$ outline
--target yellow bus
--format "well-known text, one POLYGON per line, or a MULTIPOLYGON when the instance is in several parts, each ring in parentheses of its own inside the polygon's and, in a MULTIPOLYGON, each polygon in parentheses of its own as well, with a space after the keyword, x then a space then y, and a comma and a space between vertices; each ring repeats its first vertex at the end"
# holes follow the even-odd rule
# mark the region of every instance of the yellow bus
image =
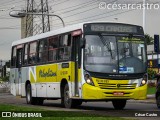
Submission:
POLYGON ((146 42, 144 36, 143 28, 140 26, 122 23, 102 22, 88 22, 69 26, 56 30, 19 40, 12 43, 11 64, 10 76, 11 88, 11 93, 16 96, 26 97, 27 104, 33 104, 42 105, 44 100, 50 100, 61 99, 61 103, 64 107, 69 108, 77 106, 82 104, 82 102, 97 101, 111 101, 115 109, 122 109, 126 106, 126 101, 130 99, 141 100, 146 99, 147 83, 147 67, 146 42))

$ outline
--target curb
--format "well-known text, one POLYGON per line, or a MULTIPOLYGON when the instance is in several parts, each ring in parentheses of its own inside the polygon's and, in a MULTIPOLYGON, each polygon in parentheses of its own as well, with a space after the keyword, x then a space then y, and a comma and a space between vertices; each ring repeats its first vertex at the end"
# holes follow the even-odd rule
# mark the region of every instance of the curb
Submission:
POLYGON ((154 99, 150 100, 130 100, 127 102, 140 103, 145 103, 152 104, 156 104, 156 100, 152 100, 154 99))
POLYGON ((145 103, 156 104, 156 102, 155 95, 153 94, 149 95, 147 95, 147 99, 143 100, 127 100, 130 102, 141 103, 145 103))

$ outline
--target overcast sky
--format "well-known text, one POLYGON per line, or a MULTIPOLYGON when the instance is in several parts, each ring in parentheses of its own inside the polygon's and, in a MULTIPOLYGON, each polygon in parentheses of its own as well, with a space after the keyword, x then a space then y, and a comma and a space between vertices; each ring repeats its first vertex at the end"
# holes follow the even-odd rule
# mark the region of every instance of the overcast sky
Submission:
MULTIPOLYGON (((143 26, 143 10, 131 9, 120 10, 115 9, 99 8, 99 4, 102 2, 106 4, 104 5, 112 4, 110 5, 117 4, 138 4, 142 3, 143 0, 48 0, 50 11, 50 13, 53 13, 58 15, 62 17, 66 25, 74 24, 87 21, 107 21, 120 22, 134 24, 143 26)), ((26 7, 26 1, 28 0, 0 0, 0 59, 5 60, 9 60, 10 58, 11 43, 16 40, 19 40, 21 37, 21 33, 20 28, 21 22, 19 18, 14 18, 9 16, 9 12, 14 9, 14 10, 18 10, 25 9, 26 7)), ((152 9, 146 10, 146 27, 145 32, 151 35, 152 36, 155 34, 160 34, 160 8, 155 10, 153 6, 152 5, 152 9)), ((62 26, 62 25, 61 21, 56 18, 50 18, 52 19, 51 24, 51 29, 57 29, 62 26)), ((157 4, 160 6, 160 0, 145 0, 151 5, 152 3, 157 4)), ((38 3, 39 0, 34 0, 38 3)))

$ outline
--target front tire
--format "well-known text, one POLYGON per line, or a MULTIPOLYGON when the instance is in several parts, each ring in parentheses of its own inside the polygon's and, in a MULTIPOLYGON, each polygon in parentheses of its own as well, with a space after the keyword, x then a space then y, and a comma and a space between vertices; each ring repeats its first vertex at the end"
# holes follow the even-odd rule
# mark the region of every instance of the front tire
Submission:
POLYGON ((75 104, 73 103, 75 103, 73 99, 70 98, 69 93, 69 87, 67 83, 64 88, 64 99, 63 97, 64 101, 63 99, 64 105, 64 107, 69 108, 75 107, 74 106, 75 104))
POLYGON ((124 108, 126 104, 126 101, 128 100, 122 100, 124 99, 120 100, 112 100, 112 103, 114 107, 116 110, 120 110, 124 109, 124 108))

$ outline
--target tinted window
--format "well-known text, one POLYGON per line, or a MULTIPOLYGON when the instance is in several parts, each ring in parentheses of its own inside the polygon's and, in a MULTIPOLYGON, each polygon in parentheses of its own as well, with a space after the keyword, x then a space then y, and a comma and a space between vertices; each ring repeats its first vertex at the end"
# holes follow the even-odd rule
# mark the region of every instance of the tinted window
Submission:
POLYGON ((28 44, 25 44, 24 48, 24 52, 23 65, 26 65, 28 62, 28 44))
POLYGON ((71 55, 71 35, 67 35, 69 34, 65 35, 62 35, 60 38, 60 42, 59 53, 58 60, 69 60, 71 55))
POLYGON ((16 47, 13 47, 12 50, 12 56, 11 60, 12 58, 11 62, 11 66, 14 67, 16 66, 16 47))
POLYGON ((43 63, 48 61, 48 44, 47 39, 43 39, 45 40, 40 40, 38 48, 39 51, 38 56, 38 61, 39 63, 43 63))
POLYGON ((57 60, 58 50, 58 45, 59 47, 58 42, 58 36, 50 38, 49 39, 49 61, 53 61, 57 60))
POLYGON ((31 44, 30 42, 29 55, 29 64, 35 64, 37 60, 36 61, 37 57, 36 49, 37 47, 37 42, 32 42, 31 44))

